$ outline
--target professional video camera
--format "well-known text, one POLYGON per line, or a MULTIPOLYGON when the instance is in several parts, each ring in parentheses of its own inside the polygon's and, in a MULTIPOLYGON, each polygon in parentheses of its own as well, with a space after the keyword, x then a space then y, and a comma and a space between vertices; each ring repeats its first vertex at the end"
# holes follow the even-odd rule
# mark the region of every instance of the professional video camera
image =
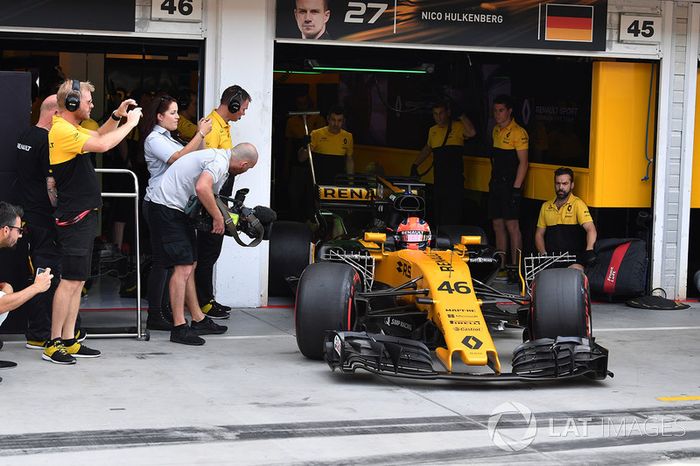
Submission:
MULTIPOLYGON (((233 198, 215 194, 216 203, 224 218, 225 234, 233 237, 238 244, 245 247, 255 247, 263 240, 268 240, 271 225, 276 219, 276 212, 268 207, 260 206, 249 208, 244 205, 246 195, 250 192, 248 188, 238 190, 233 198), (238 232, 246 234, 252 241, 246 245, 240 238, 238 232)), ((194 194, 189 200, 185 210, 197 230, 211 232, 213 225, 212 218, 194 194)))

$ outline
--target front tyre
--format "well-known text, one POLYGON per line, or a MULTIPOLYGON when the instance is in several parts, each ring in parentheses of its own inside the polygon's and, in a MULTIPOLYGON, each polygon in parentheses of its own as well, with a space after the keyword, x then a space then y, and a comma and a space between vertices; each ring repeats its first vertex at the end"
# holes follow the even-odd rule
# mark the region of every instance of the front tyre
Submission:
POLYGON ((351 330, 353 323, 354 300, 355 292, 362 289, 359 273, 347 264, 328 262, 312 263, 304 270, 298 286, 295 307, 295 318, 296 336, 298 347, 302 354, 309 359, 322 360, 324 353, 324 338, 327 330, 351 330))
POLYGON ((551 269, 540 272, 536 277, 533 288, 529 320, 529 339, 534 340, 543 338, 572 337, 591 338, 590 301, 588 279, 581 271, 574 269, 551 269))

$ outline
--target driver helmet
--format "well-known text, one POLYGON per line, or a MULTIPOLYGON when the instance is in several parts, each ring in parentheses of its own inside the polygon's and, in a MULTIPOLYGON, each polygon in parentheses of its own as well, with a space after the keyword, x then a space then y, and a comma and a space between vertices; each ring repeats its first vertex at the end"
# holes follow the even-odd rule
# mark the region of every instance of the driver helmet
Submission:
POLYGON ((431 232, 428 223, 424 220, 417 217, 409 217, 401 222, 397 229, 397 238, 398 244, 401 249, 406 249, 421 250, 425 249, 431 239, 431 232))

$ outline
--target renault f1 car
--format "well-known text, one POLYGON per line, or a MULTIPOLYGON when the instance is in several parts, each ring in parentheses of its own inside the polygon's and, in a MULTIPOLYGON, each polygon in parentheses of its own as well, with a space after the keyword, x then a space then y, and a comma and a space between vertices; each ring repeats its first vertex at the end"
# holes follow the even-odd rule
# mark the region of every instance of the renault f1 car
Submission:
MULTIPOLYGON (((500 262, 493 249, 484 244, 483 232, 476 234, 444 235, 438 230, 422 249, 402 249, 390 227, 375 220, 375 227, 355 237, 344 235, 317 243, 314 262, 305 268, 297 284, 295 310, 296 338, 300 352, 309 359, 325 359, 332 369, 350 373, 360 369, 379 374, 420 379, 454 379, 470 381, 499 380, 551 380, 584 376, 599 380, 613 375, 607 369, 608 351, 596 343, 592 334, 588 285, 585 275, 573 269, 543 270, 523 295, 503 293, 488 285, 488 281, 498 269, 500 262), (504 373, 491 330, 523 326, 523 343, 513 351, 511 373, 504 373), (494 307, 495 301, 505 299, 521 305, 519 313, 506 312, 494 307)), ((384 220, 416 214, 425 208, 416 183, 391 182, 379 177, 376 186, 318 186, 320 206, 341 209, 363 202, 384 214, 375 216, 384 220)))

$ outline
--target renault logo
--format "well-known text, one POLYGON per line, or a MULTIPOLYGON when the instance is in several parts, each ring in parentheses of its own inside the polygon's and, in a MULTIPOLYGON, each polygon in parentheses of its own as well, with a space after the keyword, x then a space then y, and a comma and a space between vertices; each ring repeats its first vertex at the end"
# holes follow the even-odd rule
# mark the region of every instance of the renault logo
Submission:
POLYGON ((467 348, 474 349, 478 349, 482 346, 483 342, 476 337, 472 336, 466 336, 462 341, 462 342, 467 348))

